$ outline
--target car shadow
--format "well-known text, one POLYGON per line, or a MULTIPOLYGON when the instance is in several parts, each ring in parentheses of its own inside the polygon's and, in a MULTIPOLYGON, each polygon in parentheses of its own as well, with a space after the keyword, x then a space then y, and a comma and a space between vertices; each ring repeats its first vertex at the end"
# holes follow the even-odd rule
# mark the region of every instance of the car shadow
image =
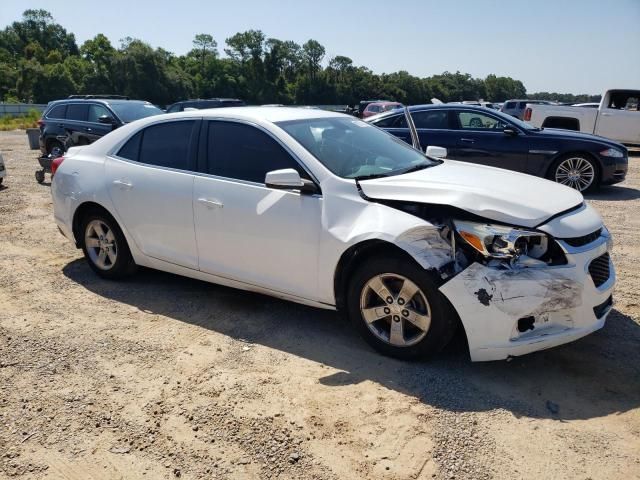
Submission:
POLYGON ((255 344, 262 345, 333 367, 339 371, 317 379, 322 385, 337 387, 371 381, 413 397, 432 406, 457 412, 505 409, 518 416, 567 420, 600 417, 637 408, 640 403, 640 327, 632 318, 614 310, 604 329, 571 344, 507 361, 471 364, 462 332, 442 353, 429 361, 405 362, 384 357, 371 350, 336 312, 315 309, 261 295, 224 287, 153 270, 142 269, 129 281, 113 282, 100 279, 89 268, 84 260, 78 259, 63 267, 63 274, 88 290, 109 299, 133 306, 143 311, 161 315, 255 344))
POLYGON ((584 194, 584 197, 590 200, 613 201, 621 201, 632 200, 640 198, 640 190, 633 188, 617 185, 612 186, 602 186, 595 192, 584 194))

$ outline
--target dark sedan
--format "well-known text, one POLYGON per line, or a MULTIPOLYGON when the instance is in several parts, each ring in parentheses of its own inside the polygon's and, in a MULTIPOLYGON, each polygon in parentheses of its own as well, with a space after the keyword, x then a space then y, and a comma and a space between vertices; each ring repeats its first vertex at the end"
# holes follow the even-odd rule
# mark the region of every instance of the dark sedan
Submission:
MULTIPOLYGON (((624 180, 628 166, 628 151, 622 144, 598 136, 560 129, 539 129, 503 113, 481 107, 455 104, 409 106, 422 146, 439 146, 447 149, 448 158, 513 170, 551 179, 581 191, 593 190, 600 185, 614 184, 624 180)), ((403 110, 394 110, 365 120, 410 143, 411 138, 403 110)))

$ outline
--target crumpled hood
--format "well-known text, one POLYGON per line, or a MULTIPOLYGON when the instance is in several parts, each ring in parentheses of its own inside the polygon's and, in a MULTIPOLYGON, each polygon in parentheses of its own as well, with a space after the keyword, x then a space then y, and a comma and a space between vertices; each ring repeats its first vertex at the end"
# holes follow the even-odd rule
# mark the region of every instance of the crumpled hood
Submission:
POLYGON ((410 201, 428 204, 450 205, 480 216, 497 221, 530 228, 540 225, 554 215, 580 205, 583 201, 583 197, 578 191, 551 181, 528 175, 497 168, 445 159, 441 165, 402 175, 359 181, 361 188, 366 196, 372 199, 410 201))

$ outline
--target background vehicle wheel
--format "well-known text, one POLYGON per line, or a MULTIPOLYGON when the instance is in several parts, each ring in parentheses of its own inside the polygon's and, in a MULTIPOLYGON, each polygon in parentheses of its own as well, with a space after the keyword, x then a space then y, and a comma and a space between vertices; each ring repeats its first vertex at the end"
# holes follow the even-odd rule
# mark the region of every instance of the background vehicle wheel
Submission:
POLYGON ((45 174, 44 170, 37 170, 35 173, 35 178, 38 183, 41 184, 44 182, 45 178, 45 174))
POLYGON ((587 192, 596 189, 599 183, 599 168, 596 162, 590 156, 583 154, 571 154, 559 158, 552 166, 549 173, 548 178, 559 183, 570 187, 582 192, 587 192))
POLYGON ((99 276, 109 279, 119 279, 124 278, 132 274, 136 268, 124 235, 113 218, 104 212, 96 211, 88 214, 84 217, 81 230, 82 234, 82 248, 85 256, 90 266, 99 276))
POLYGON ((363 337, 373 348, 386 355, 403 359, 410 359, 429 356, 438 352, 448 344, 454 334, 457 324, 455 312, 444 297, 438 290, 431 274, 409 260, 399 256, 370 259, 355 272, 350 282, 347 294, 347 304, 349 315, 356 328, 363 337))
POLYGON ((64 151, 63 144, 57 140, 50 140, 47 144, 46 151, 47 155, 52 154, 54 150, 54 149, 58 149, 59 153, 60 152, 64 151))

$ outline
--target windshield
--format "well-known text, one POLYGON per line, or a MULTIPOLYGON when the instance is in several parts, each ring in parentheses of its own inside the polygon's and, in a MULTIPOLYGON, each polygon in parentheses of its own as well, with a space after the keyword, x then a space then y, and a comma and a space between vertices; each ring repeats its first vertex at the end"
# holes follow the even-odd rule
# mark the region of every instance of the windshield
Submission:
POLYGON ((277 125, 288 133, 333 173, 344 178, 368 178, 401 174, 411 170, 437 165, 438 163, 430 159, 401 140, 374 126, 353 118, 334 117, 278 122, 277 125))
POLYGON ((149 103, 135 102, 123 102, 121 103, 111 103, 110 106, 124 123, 128 123, 143 118, 164 113, 164 112, 154 105, 149 103))

